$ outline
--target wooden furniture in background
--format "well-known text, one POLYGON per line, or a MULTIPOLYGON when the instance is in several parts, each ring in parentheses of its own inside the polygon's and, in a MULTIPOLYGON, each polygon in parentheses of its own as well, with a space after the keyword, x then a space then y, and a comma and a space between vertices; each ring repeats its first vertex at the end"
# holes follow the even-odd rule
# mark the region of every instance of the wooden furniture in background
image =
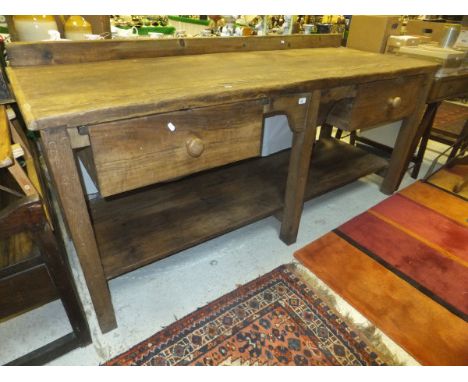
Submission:
POLYGON ((24 155, 28 173, 36 174, 30 161, 31 149, 21 137, 21 133, 10 124, 4 106, 0 105, 0 155, 2 172, 9 170, 10 178, 18 183, 10 182, 9 187, 0 187, 0 212, 0 321, 6 320, 59 298, 63 304, 72 328, 72 332, 30 353, 11 362, 10 365, 35 365, 45 363, 79 346, 84 346, 90 342, 90 335, 85 316, 75 288, 65 251, 54 234, 49 223, 44 205, 34 183, 16 159, 24 155), (23 143, 11 145, 10 129, 14 141, 23 143), (6 144, 13 148, 8 151, 2 150, 6 144), (4 153, 10 161, 5 160, 4 153))
MULTIPOLYGON (((407 165, 406 158, 422 112, 422 105, 407 103, 407 95, 424 100, 436 65, 412 59, 379 55, 339 47, 341 42, 340 35, 293 35, 279 36, 209 39, 205 38, 127 41, 64 42, 8 45, 9 77, 28 129, 40 131, 44 155, 59 198, 65 220, 80 260, 102 331, 107 332, 117 326, 107 280, 193 245, 273 214, 281 219, 280 238, 288 244, 295 241, 304 201, 389 166, 381 190, 389 194, 397 189, 407 165), (341 102, 359 106, 372 117, 366 124, 396 118, 406 119, 396 149, 389 163, 348 145, 324 137, 314 145, 316 129, 341 102), (263 117, 285 113, 293 134, 292 149, 260 159, 263 117), (88 203, 82 190, 74 152, 91 147, 101 198, 88 203), (390 106, 387 97, 400 97, 401 113, 397 102, 390 106), (366 89, 385 96, 369 100, 366 89)), ((352 118, 363 118, 360 112, 352 118)))
MULTIPOLYGON (((415 163, 410 175, 414 178, 417 178, 422 164, 429 139, 433 139, 442 143, 453 145, 464 130, 464 122, 463 117, 461 126, 458 121, 454 127, 446 126, 445 131, 433 127, 435 116, 442 102, 449 99, 457 97, 465 97, 468 93, 468 73, 465 72, 448 76, 434 78, 431 83, 431 87, 426 100, 427 105, 412 144, 411 152, 408 161, 415 163)), ((356 131, 352 131, 350 135, 350 144, 354 145, 358 142, 377 149, 384 153, 391 155, 394 148, 372 140, 366 137, 357 135, 356 131)), ((455 146, 449 155, 450 160, 460 148, 455 146)), ((338 130, 337 135, 337 139, 341 138, 342 130, 338 130)), ((332 124, 337 121, 331 121, 332 124)))
MULTIPOLYGON (((468 96, 468 71, 461 74, 436 78, 433 82, 427 101, 427 107, 419 129, 420 133, 413 144, 415 156, 414 160, 415 164, 411 174, 412 178, 417 178, 421 166, 424 158, 424 154, 427 147, 428 140, 432 136, 443 143, 450 144, 454 144, 454 135, 460 135, 463 131, 452 132, 452 137, 449 136, 450 133, 438 132, 432 128, 436 114, 442 102, 445 100, 457 97, 464 97, 468 96), (446 139, 445 142, 442 142, 444 135, 446 139), (419 147, 417 153, 416 148, 419 142, 419 147)), ((458 148, 451 152, 451 157, 455 154, 458 148)))
POLYGON ((34 243, 38 246, 40 255, 28 259, 0 270, 0 319, 4 320, 42 305, 59 297, 63 304, 72 328, 71 332, 32 352, 9 363, 11 365, 38 365, 43 364, 80 346, 84 346, 92 342, 84 313, 72 280, 73 280, 64 251, 60 249, 46 219, 41 201, 37 196, 23 198, 5 208, 0 211, 0 239, 4 239, 12 235, 22 232, 30 233, 34 243))

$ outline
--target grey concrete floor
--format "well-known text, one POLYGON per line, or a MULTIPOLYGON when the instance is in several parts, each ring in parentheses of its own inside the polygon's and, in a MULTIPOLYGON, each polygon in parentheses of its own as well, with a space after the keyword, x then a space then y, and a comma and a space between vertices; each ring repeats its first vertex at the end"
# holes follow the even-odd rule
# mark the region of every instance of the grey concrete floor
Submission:
MULTIPOLYGON (((104 335, 100 331, 74 250, 68 242, 73 271, 89 322, 93 338, 93 344, 73 351, 53 361, 49 365, 97 365, 118 354, 155 333, 178 319, 243 284, 283 264, 294 261, 293 252, 386 198, 379 190, 380 177, 372 175, 305 203, 297 243, 287 246, 278 239, 280 224, 274 217, 267 218, 117 278, 110 282, 110 289, 118 323, 118 329, 104 335)), ((6 363, 69 332, 70 328, 62 303, 56 301, 0 324, 0 364, 6 363)), ((419 176, 424 176, 433 158, 447 147, 431 141, 419 176)), ((411 184, 414 180, 407 173, 401 187, 411 184)), ((408 364, 414 364, 409 357, 408 364)))

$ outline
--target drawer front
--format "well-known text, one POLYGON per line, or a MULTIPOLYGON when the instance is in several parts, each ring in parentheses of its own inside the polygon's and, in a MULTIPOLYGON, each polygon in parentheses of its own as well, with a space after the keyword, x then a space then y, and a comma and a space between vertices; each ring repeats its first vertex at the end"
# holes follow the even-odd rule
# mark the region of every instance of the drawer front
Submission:
POLYGON ((101 196, 107 196, 149 185, 256 156, 260 154, 262 124, 263 120, 263 106, 261 101, 248 101, 239 103, 175 112, 108 123, 89 127, 89 134, 101 196))
POLYGON ((395 79, 378 81, 363 84, 359 86, 351 114, 351 119, 349 125, 351 130, 363 129, 375 126, 382 123, 396 121, 404 118, 412 113, 416 104, 425 80, 424 75, 416 76, 403 77, 395 79))
POLYGON ((434 83, 431 89, 429 97, 429 101, 433 102, 444 99, 454 97, 460 97, 464 96, 468 94, 468 74, 463 76, 458 76, 454 78, 445 78, 437 79, 434 83))

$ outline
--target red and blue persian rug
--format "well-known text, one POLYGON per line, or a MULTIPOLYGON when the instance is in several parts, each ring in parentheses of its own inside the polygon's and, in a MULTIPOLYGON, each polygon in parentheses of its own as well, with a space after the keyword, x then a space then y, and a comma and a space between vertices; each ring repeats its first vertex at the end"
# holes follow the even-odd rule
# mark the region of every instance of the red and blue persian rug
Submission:
POLYGON ((385 365, 382 354, 378 353, 365 336, 349 324, 312 289, 293 265, 282 266, 263 276, 252 281, 181 319, 120 355, 109 361, 104 365, 301 365, 385 365))

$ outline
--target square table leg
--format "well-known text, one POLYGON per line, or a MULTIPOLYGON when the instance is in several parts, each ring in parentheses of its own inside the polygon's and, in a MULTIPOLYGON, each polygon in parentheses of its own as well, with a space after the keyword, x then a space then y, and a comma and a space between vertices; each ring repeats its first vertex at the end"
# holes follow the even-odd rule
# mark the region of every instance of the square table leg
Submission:
POLYGON ((413 113, 404 120, 399 132, 390 160, 389 166, 385 177, 381 185, 380 190, 384 193, 390 195, 398 189, 415 149, 415 142, 418 142, 423 132, 420 123, 422 117, 425 109, 426 100, 429 92, 432 81, 431 75, 427 75, 425 84, 420 93, 420 98, 415 101, 416 103, 413 113))
POLYGON ((316 131, 318 112, 320 101, 320 91, 317 90, 312 92, 310 97, 307 111, 304 119, 301 119, 302 126, 293 126, 293 140, 290 157, 284 204, 280 234, 280 238, 287 244, 291 244, 296 241, 300 219, 302 213, 304 201, 304 195, 308 177, 312 151, 316 136, 316 131))
POLYGON ((115 313, 113 308, 108 284, 105 276, 85 199, 69 137, 66 129, 60 129, 41 130, 41 142, 46 162, 57 191, 66 226, 72 239, 80 261, 86 281, 102 332, 107 332, 117 327, 115 313))

